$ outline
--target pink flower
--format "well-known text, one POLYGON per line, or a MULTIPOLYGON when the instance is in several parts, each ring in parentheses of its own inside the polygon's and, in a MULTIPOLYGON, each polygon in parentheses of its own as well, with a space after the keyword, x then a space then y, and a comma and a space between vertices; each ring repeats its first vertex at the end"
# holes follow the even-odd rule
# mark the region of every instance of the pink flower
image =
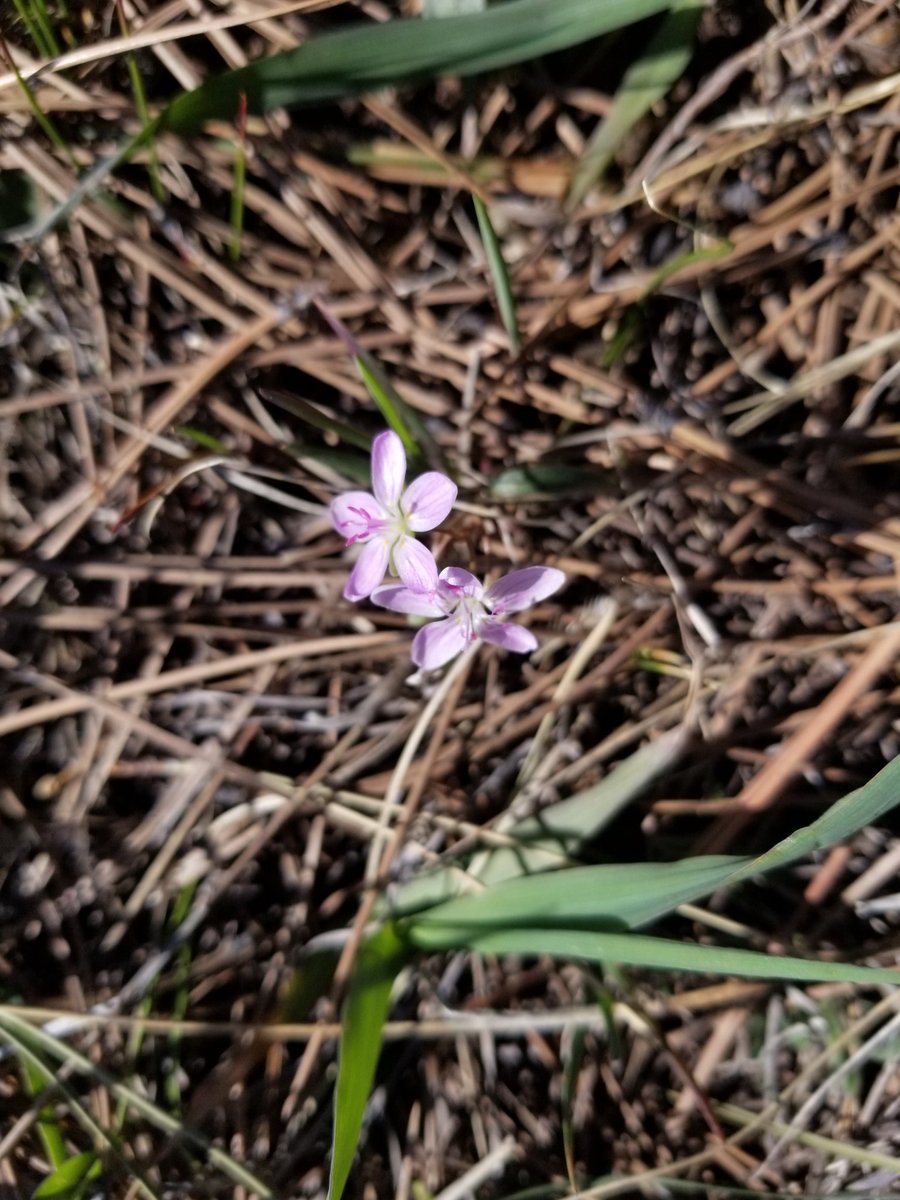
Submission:
POLYGON ((331 520, 337 532, 345 537, 348 547, 359 541, 365 545, 352 571, 342 595, 351 602, 364 599, 381 583, 388 568, 413 593, 432 592, 437 585, 437 567, 429 550, 415 539, 414 534, 433 529, 446 518, 456 498, 457 489, 450 479, 438 472, 428 472, 415 479, 405 491, 406 457, 401 440, 395 432, 387 431, 374 438, 371 456, 371 474, 374 495, 364 491, 351 491, 335 498, 330 505, 331 520))
POLYGON ((566 576, 556 568, 530 567, 514 571, 498 580, 485 590, 474 575, 460 568, 448 567, 441 572, 433 591, 426 593, 395 585, 385 585, 374 590, 370 598, 377 605, 406 614, 440 618, 417 632, 412 645, 412 659, 417 666, 427 669, 438 668, 457 656, 471 642, 481 640, 518 653, 531 653, 539 644, 533 633, 519 625, 495 619, 506 614, 519 612, 548 597, 562 586, 566 576))

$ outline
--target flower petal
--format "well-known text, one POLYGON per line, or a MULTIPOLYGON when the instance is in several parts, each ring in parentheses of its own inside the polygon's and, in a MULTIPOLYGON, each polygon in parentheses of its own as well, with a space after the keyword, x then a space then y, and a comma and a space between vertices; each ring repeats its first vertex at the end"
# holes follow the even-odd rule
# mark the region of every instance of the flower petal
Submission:
POLYGON ((531 631, 514 623, 497 622, 490 619, 486 619, 480 622, 478 629, 478 636, 484 641, 517 653, 530 653, 538 647, 538 640, 531 631))
POLYGON ((440 582, 453 593, 457 600, 460 595, 477 598, 481 598, 483 591, 482 584, 474 575, 462 568, 456 567, 448 567, 441 571, 439 578, 440 582))
POLYGON ((389 559, 389 548, 386 541, 379 537, 365 545, 351 572, 343 593, 345 599, 355 602, 368 597, 384 578, 389 559))
POLYGON ((382 505, 389 507, 397 504, 402 493, 406 470, 406 457, 401 438, 392 431, 385 431, 377 436, 373 442, 371 456, 371 474, 374 494, 382 505))
POLYGON ((437 568, 432 554, 423 544, 408 536, 403 536, 397 540, 392 548, 393 565, 403 584, 414 592, 433 593, 437 587, 438 579, 437 568))
POLYGON ((417 666, 429 670, 437 669, 454 658, 464 650, 467 644, 465 625, 452 617, 425 626, 417 632, 413 640, 411 651, 412 660, 417 666))
POLYGON ((375 588, 370 597, 371 602, 381 607, 397 612, 412 615, 439 618, 446 616, 446 611, 436 595, 423 592, 415 592, 406 587, 388 584, 375 588))
POLYGON ((414 532, 422 532, 436 528, 448 515, 457 497, 457 487, 448 477, 439 472, 431 471, 419 476, 408 487, 402 497, 401 506, 407 517, 409 526, 414 532))
POLYGON ((535 566, 514 571, 498 580, 488 588, 484 596, 484 604, 496 615, 518 612, 546 598, 560 588, 566 580, 563 572, 553 568, 535 566))
POLYGON ((348 539, 358 534, 365 526, 365 518, 359 514, 367 514, 375 520, 384 520, 387 515, 382 507, 371 493, 360 491, 350 491, 335 497, 331 502, 329 510, 331 521, 336 531, 348 539))

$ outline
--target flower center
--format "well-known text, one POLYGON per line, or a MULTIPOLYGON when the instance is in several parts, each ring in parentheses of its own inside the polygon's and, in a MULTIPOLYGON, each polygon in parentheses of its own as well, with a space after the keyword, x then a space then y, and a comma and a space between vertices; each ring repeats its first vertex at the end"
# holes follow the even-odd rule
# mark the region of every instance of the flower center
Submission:
POLYGON ((487 614, 483 603, 480 598, 466 593, 464 588, 442 581, 440 591, 448 609, 448 616, 452 616, 465 630, 467 642, 477 641, 479 626, 487 614))
POLYGON ((343 521, 341 531, 347 538, 346 545, 350 546, 359 541, 364 541, 382 532, 388 523, 378 517, 374 516, 365 509, 360 507, 350 507, 349 511, 353 514, 353 518, 343 521))

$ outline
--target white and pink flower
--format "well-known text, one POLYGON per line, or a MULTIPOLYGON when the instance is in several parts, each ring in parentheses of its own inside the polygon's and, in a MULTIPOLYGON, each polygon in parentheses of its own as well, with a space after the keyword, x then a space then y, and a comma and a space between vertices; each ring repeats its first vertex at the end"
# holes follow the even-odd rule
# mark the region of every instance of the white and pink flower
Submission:
POLYGON ((442 570, 431 591, 395 585, 376 587, 371 594, 372 602, 382 607, 410 615, 440 618, 418 630, 413 641, 411 654, 414 664, 425 669, 437 669, 454 658, 473 642, 481 640, 518 653, 529 653, 538 647, 537 639, 531 631, 515 623, 498 620, 503 616, 521 611, 547 598, 561 587, 565 580, 564 573, 554 568, 534 566, 513 571, 485 589, 475 576, 461 568, 449 567, 442 570))
POLYGON ((406 457, 401 439, 391 430, 374 438, 371 456, 372 493, 354 490, 335 497, 330 506, 331 520, 337 532, 345 537, 347 546, 362 542, 363 548, 343 592, 345 599, 355 601, 365 599, 380 584, 388 571, 400 578, 406 590, 413 594, 432 593, 438 585, 437 567, 430 551, 415 538, 415 534, 433 529, 449 514, 457 495, 456 484, 439 472, 428 472, 418 477, 404 490, 406 457))

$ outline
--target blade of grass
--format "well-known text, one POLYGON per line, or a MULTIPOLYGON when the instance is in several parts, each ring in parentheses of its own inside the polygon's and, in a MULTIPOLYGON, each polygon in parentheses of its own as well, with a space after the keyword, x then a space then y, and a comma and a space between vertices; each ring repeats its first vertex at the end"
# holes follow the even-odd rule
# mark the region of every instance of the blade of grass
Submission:
POLYGON ((388 924, 361 946, 351 976, 343 1015, 334 1110, 334 1126, 328 1196, 330 1200, 341 1200, 356 1150, 366 1106, 375 1076, 382 1040, 381 1031, 387 1016, 393 982, 407 955, 407 948, 388 924))
POLYGON ((739 868, 731 882, 737 882, 784 866, 822 850, 826 850, 852 836, 866 826, 872 824, 900 803, 900 757, 889 763, 869 781, 834 804, 814 822, 796 831, 765 853, 739 868))
MULTIPOLYGON (((698 856, 671 863, 605 864, 571 868, 507 880, 479 893, 463 895, 425 910, 414 918, 421 938, 431 938, 433 948, 449 948, 461 930, 476 935, 493 924, 516 918, 533 925, 552 923, 574 928, 635 929, 672 912, 680 905, 786 865, 841 842, 900 804, 900 759, 894 760, 862 787, 841 799, 810 825, 798 830, 761 856, 698 856)), ((548 811, 558 836, 565 831, 574 814, 562 804, 548 811)), ((440 893, 436 885, 443 884, 445 894, 452 881, 423 877, 422 885, 430 885, 432 902, 440 893)), ((574 798, 576 823, 582 819, 581 806, 590 804, 593 789, 574 798)), ((429 892, 407 893, 425 903, 429 892)), ((526 831, 535 826, 525 822, 526 831)), ((540 848, 546 856, 550 847, 540 848)))
POLYGON ((626 71, 610 109, 592 135, 575 172, 566 200, 566 206, 569 211, 577 206, 603 174, 623 140, 653 105, 664 96, 683 73, 691 59, 696 28, 703 7, 694 0, 674 0, 671 10, 660 23, 646 45, 642 54, 626 71))
POLYGON ((377 362, 361 345, 344 323, 321 300, 315 299, 315 304, 326 321, 348 350, 373 401, 388 425, 401 439, 410 458, 417 459, 422 458, 422 446, 428 446, 432 456, 439 455, 439 450, 424 424, 417 415, 400 397, 377 362))
POLYGON ((577 1081, 585 1055, 587 1036, 587 1030, 583 1027, 576 1027, 571 1032, 571 1036, 565 1039, 561 1053, 563 1061, 563 1067, 560 1102, 564 1155, 569 1182, 572 1193, 579 1191, 576 1170, 573 1114, 576 1101, 577 1081))
POLYGON ((681 269, 694 263, 724 257, 734 249, 733 244, 725 239, 712 246, 706 246, 674 256, 654 274, 640 298, 628 306, 600 360, 601 369, 607 370, 617 363, 637 337, 646 320, 649 300, 660 290, 671 276, 681 269))
POLYGON ((457 943, 459 937, 477 937, 517 920, 530 926, 577 929, 635 929, 673 911, 678 905, 702 897, 724 885, 748 859, 725 855, 691 858, 672 863, 621 863, 579 867, 510 879, 477 893, 467 894, 411 917, 418 944, 441 950, 457 943))
MULTIPOLYGON (((135 103, 135 108, 144 128, 150 127, 151 121, 143 80, 137 58, 132 52, 126 56, 126 64, 135 103)), ((152 136, 148 143, 148 170, 152 193, 157 203, 163 205, 166 200, 166 192, 163 186, 155 143, 152 136)), ((123 0, 117 0, 116 5, 120 31, 123 38, 129 37, 131 33, 124 6, 123 0)))
MULTIPOLYGON (((57 1077, 35 1048, 41 1040, 37 1030, 10 1014, 13 1028, 3 1028, 2 1032, 22 1063, 26 1064, 34 1076, 59 1095, 71 1114, 91 1138, 95 1145, 105 1147, 127 1174, 132 1176, 137 1191, 149 1200, 159 1200, 156 1195, 143 1179, 133 1164, 128 1161, 117 1138, 111 1132, 100 1127, 62 1080, 57 1077)), ((80 1194, 68 1196, 68 1200, 80 1200, 80 1194)))
POLYGON ((52 31, 45 30, 36 16, 32 5, 24 0, 14 0, 15 8, 39 54, 45 58, 57 56, 59 51, 54 42, 52 31))
POLYGON ((503 324, 509 338, 512 353, 517 356, 521 349, 521 343, 516 314, 515 303, 505 262, 487 207, 477 195, 472 196, 480 232, 493 282, 498 306, 503 324))
POLYGON ((367 452, 371 449, 372 437, 358 429, 329 417, 313 405, 302 398, 293 396, 280 390, 260 389, 259 394, 261 398, 293 414, 317 430, 333 434, 342 440, 367 452))
POLYGON ((60 52, 60 46, 55 34, 44 0, 30 0, 30 4, 36 24, 39 26, 49 48, 51 56, 58 56, 60 52))
POLYGON ((32 1200, 81 1200, 86 1195, 89 1185, 99 1180, 102 1173, 102 1164, 93 1151, 86 1151, 70 1156, 48 1176, 41 1183, 32 1194, 32 1200))
POLYGON ((58 131, 50 118, 42 110, 29 84, 22 75, 4 39, 0 34, 0 48, 4 57, 8 62, 16 78, 17 84, 24 97, 29 108, 41 129, 50 142, 68 161, 77 171, 78 165, 68 144, 58 131))
MULTIPOLYGON (((47 1104, 40 1109, 36 1125, 38 1134, 51 1167, 56 1170, 67 1160, 69 1154, 52 1106, 47 1104)), ((29 1060, 20 1058, 20 1067, 24 1088, 28 1095, 34 1098, 40 1095, 47 1081, 46 1073, 29 1060)))
MULTIPOLYGON (((512 954, 530 957, 544 955, 670 971, 687 971, 770 979, 855 983, 869 986, 900 983, 900 970, 807 960, 789 956, 778 956, 742 948, 725 948, 690 942, 678 942, 642 934, 602 932, 556 927, 528 927, 517 921, 514 927, 488 929, 477 934, 460 934, 446 949, 464 949, 483 954, 512 954)), ((412 921, 406 931, 411 943, 421 949, 432 949, 429 937, 422 938, 420 925, 412 921)))
POLYGON ((397 394, 377 364, 367 355, 359 355, 354 360, 360 375, 370 395, 390 428, 400 436, 408 455, 412 458, 421 458, 420 450, 415 439, 410 431, 409 410, 397 394))
MULTIPOLYGON (((467 869, 470 879, 493 885, 513 878, 572 867, 571 860, 583 842, 594 837, 632 800, 677 762, 684 749, 685 737, 677 728, 648 743, 615 767, 600 783, 544 809, 537 815, 523 819, 503 830, 504 835, 519 844, 493 847, 474 856, 467 869)), ((458 869, 445 868, 423 874, 398 887, 391 900, 391 910, 394 915, 402 915, 447 901, 458 895, 465 881, 465 875, 458 869)), ((734 865, 750 860, 732 859, 734 865)), ((593 867, 588 870, 603 871, 604 867, 593 867)))
POLYGON ((362 25, 313 38, 297 48, 213 77, 200 87, 175 98, 148 126, 82 177, 66 201, 40 221, 3 238, 7 241, 40 240, 101 184, 104 179, 162 131, 190 134, 212 119, 231 120, 242 92, 247 95, 248 113, 263 115, 274 109, 320 103, 392 85, 449 74, 466 76, 504 67, 572 46, 669 9, 674 0, 554 0, 508 0, 481 12, 436 20, 398 20, 362 25))
MULTIPOLYGON (((196 1131, 191 1130, 138 1092, 114 1079, 104 1070, 52 1035, 27 1023, 6 1008, 0 1015, 0 1031, 19 1053, 22 1048, 37 1047, 47 1058, 66 1063, 79 1074, 99 1082, 117 1099, 124 1098, 131 1108, 157 1129, 168 1134, 208 1160, 215 1167, 234 1182, 259 1196, 261 1200, 273 1200, 273 1192, 247 1169, 196 1131)), ((143 1185, 142 1190, 152 1198, 153 1193, 143 1185)), ((112 1144, 107 1133, 102 1139, 112 1144)))
POLYGON ((560 463, 539 463, 533 465, 508 468, 493 476, 489 484, 489 492, 495 499, 505 502, 586 494, 595 494, 599 490, 607 489, 615 479, 613 473, 600 468, 560 463))
POLYGON ((670 0, 558 0, 509 0, 486 10, 438 20, 394 20, 357 26, 314 38, 294 49, 219 75, 173 101, 162 116, 165 129, 188 134, 210 119, 230 119, 241 91, 246 91, 249 112, 260 116, 276 108, 318 103, 391 85, 449 74, 466 76, 509 66, 566 48, 671 8, 670 0))
POLYGON ((507 832, 521 843, 521 848, 496 847, 479 856, 470 864, 469 873, 485 884, 495 884, 518 875, 528 875, 549 869, 555 859, 574 856, 584 842, 595 837, 634 799, 665 773, 671 770, 684 752, 687 737, 678 727, 646 744, 616 766, 597 784, 567 799, 548 806, 536 815, 517 822, 507 832))
POLYGON ((230 211, 231 238, 228 251, 233 262, 240 259, 243 229, 247 165, 246 138, 247 106, 246 93, 241 92, 239 99, 237 126, 237 137, 234 149, 234 177, 230 211))

